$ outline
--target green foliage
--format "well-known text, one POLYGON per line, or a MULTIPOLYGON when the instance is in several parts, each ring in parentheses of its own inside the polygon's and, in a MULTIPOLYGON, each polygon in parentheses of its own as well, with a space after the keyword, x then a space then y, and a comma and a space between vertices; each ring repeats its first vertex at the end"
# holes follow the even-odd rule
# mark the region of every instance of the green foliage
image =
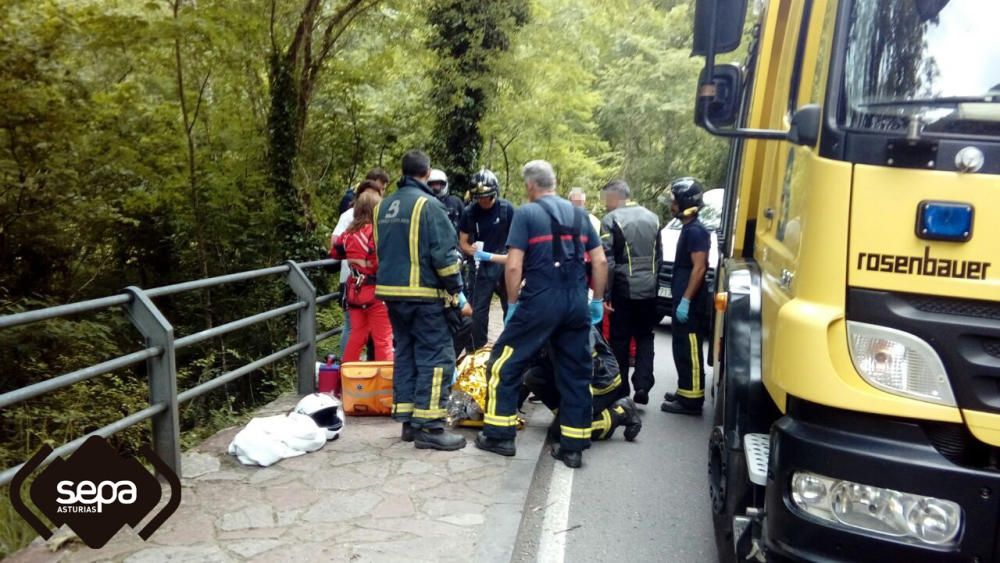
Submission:
POLYGON ((448 172, 453 191, 461 193, 468 189, 469 177, 477 171, 483 140, 479 125, 496 98, 499 77, 504 75, 497 63, 501 54, 510 49, 513 35, 528 21, 528 5, 526 1, 435 0, 430 7, 427 17, 434 34, 430 37, 429 46, 438 56, 437 64, 432 71, 434 86, 431 95, 437 117, 433 144, 433 161, 448 172))

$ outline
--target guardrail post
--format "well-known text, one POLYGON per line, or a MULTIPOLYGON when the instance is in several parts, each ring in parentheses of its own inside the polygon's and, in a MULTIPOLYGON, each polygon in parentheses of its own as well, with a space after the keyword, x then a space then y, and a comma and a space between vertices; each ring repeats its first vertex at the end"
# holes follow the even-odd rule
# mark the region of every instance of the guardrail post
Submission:
POLYGON ((316 351, 315 332, 317 307, 316 300, 316 289, 301 268, 294 261, 288 261, 289 269, 288 283, 299 300, 306 303, 306 307, 297 312, 297 342, 307 346, 298 353, 297 368, 298 379, 297 389, 300 396, 315 392, 315 373, 316 351))
POLYGON ((158 455, 171 469, 180 475, 180 439, 176 376, 176 366, 173 327, 140 287, 131 286, 124 290, 133 297, 126 308, 130 320, 145 339, 147 347, 156 347, 162 350, 161 354, 147 360, 150 405, 165 404, 167 408, 152 418, 153 442, 154 449, 158 455))

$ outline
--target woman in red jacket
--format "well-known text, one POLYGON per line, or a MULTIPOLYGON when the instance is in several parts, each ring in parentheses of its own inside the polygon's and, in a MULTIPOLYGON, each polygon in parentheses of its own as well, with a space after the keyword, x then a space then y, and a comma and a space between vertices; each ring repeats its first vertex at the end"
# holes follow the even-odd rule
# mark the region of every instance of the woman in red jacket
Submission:
POLYGON ((392 330, 385 303, 375 297, 376 275, 378 267, 375 242, 373 236, 373 211, 381 199, 378 189, 365 189, 363 184, 359 189, 359 195, 354 205, 354 221, 331 247, 330 256, 334 258, 349 261, 350 275, 347 283, 346 298, 351 326, 349 338, 344 353, 343 362, 358 361, 363 348, 371 335, 375 347, 374 356, 376 361, 390 361, 394 358, 392 346, 392 330))

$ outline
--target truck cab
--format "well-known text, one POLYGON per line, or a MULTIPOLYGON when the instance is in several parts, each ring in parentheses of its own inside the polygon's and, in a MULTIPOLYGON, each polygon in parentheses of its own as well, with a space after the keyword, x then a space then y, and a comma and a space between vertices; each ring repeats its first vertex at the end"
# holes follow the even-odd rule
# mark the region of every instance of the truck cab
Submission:
POLYGON ((994 36, 1000 3, 982 0, 772 0, 766 1, 698 0, 695 18, 695 53, 707 60, 697 91, 696 119, 709 133, 731 139, 712 343, 716 360, 715 425, 710 441, 710 490, 721 559, 871 561, 1000 561, 1000 224, 1000 41, 994 36), (717 56, 746 50, 737 64, 716 64, 717 56))

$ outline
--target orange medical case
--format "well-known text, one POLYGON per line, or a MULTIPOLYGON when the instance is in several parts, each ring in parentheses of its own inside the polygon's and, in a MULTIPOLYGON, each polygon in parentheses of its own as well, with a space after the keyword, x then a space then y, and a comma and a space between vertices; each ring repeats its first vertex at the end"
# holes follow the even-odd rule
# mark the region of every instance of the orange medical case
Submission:
POLYGON ((341 369, 343 404, 346 414, 354 416, 387 416, 391 414, 393 398, 392 393, 393 361, 383 361, 381 362, 350 362, 342 364, 341 369))

